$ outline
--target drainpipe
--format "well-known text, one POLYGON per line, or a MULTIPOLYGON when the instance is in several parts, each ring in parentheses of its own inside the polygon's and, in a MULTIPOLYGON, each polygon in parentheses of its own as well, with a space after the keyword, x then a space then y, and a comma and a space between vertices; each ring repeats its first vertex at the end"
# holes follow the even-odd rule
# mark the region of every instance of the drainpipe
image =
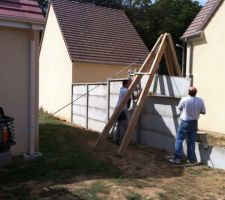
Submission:
POLYGON ((32 155, 34 154, 35 144, 35 131, 37 124, 35 124, 35 98, 36 90, 35 83, 37 80, 36 81, 35 70, 35 34, 33 30, 32 33, 32 39, 30 42, 30 128, 29 133, 30 131, 29 144, 29 154, 32 155))
POLYGON ((33 159, 42 155, 38 152, 35 152, 35 141, 36 131, 38 130, 37 115, 38 115, 37 111, 37 107, 38 95, 36 95, 38 88, 37 83, 38 85, 38 71, 36 68, 36 64, 37 60, 36 55, 36 46, 37 30, 33 29, 31 31, 31 38, 29 46, 30 50, 29 65, 29 135, 28 144, 29 148, 28 152, 29 153, 24 155, 24 159, 29 160, 33 159))
POLYGON ((188 51, 187 49, 188 53, 187 51, 188 58, 187 62, 186 77, 191 78, 191 85, 193 85, 193 46, 192 42, 188 42, 187 47, 188 45, 188 51))
POLYGON ((201 29, 201 31, 199 31, 191 35, 181 39, 183 40, 183 41, 187 43, 187 50, 186 54, 188 59, 187 58, 186 69, 187 67, 186 72, 186 77, 191 78, 191 85, 193 85, 193 51, 194 49, 192 41, 202 40, 204 37, 204 33, 201 29))

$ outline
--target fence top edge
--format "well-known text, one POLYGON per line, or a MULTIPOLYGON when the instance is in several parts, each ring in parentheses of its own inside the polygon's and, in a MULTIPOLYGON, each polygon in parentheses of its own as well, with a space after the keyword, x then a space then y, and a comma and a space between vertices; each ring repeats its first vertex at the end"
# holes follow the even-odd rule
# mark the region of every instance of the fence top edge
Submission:
POLYGON ((107 85, 107 83, 108 81, 111 82, 118 82, 116 81, 120 82, 119 81, 127 80, 127 78, 122 78, 120 79, 109 79, 109 80, 105 82, 94 82, 80 83, 72 83, 72 86, 81 85, 107 85))

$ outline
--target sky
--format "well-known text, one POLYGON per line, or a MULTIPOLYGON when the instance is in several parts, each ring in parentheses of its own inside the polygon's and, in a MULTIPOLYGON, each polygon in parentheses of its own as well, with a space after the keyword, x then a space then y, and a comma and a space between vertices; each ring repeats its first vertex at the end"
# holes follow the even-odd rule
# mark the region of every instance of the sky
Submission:
POLYGON ((204 5, 207 0, 198 0, 202 6, 203 5, 204 5))

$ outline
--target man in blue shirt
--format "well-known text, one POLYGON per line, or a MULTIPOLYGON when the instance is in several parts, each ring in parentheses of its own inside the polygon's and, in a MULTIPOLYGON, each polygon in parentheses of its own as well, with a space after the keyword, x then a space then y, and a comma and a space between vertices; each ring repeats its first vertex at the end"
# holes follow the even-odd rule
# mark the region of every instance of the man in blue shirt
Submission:
POLYGON ((188 91, 189 95, 187 96, 182 98, 178 106, 181 112, 180 119, 181 117, 181 122, 178 129, 176 138, 175 147, 175 155, 173 159, 170 159, 170 163, 171 162, 175 164, 180 164, 183 151, 183 145, 182 147, 183 142, 187 135, 188 140, 187 149, 187 158, 188 163, 192 163, 196 162, 195 147, 195 143, 197 131, 197 121, 199 117, 200 114, 205 114, 206 112, 204 102, 201 98, 197 97, 196 98, 197 91, 196 87, 191 86, 188 91))

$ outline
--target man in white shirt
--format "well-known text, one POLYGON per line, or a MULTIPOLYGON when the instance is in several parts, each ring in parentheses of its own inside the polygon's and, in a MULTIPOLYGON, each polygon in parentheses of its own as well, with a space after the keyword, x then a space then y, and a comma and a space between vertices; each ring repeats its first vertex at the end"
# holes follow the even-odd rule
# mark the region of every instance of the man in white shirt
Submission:
MULTIPOLYGON (((119 116, 117 120, 117 128, 115 138, 115 142, 119 145, 122 139, 125 132, 126 132, 128 121, 127 122, 128 114, 128 109, 130 106, 131 99, 129 99, 123 110, 119 116)), ((123 80, 123 85, 120 89, 119 97, 117 103, 116 107, 118 107, 128 91, 129 86, 131 82, 131 80, 123 80)))
POLYGON ((175 147, 175 157, 169 161, 175 164, 180 164, 183 151, 183 145, 182 147, 183 142, 187 135, 188 140, 187 149, 187 161, 188 163, 192 163, 196 162, 195 147, 195 143, 197 131, 197 121, 199 117, 200 114, 205 114, 206 112, 204 102, 201 98, 197 97, 196 96, 197 90, 194 86, 190 87, 188 93, 190 94, 187 96, 182 98, 178 106, 181 112, 180 119, 181 117, 181 122, 178 129, 176 138, 175 147))

